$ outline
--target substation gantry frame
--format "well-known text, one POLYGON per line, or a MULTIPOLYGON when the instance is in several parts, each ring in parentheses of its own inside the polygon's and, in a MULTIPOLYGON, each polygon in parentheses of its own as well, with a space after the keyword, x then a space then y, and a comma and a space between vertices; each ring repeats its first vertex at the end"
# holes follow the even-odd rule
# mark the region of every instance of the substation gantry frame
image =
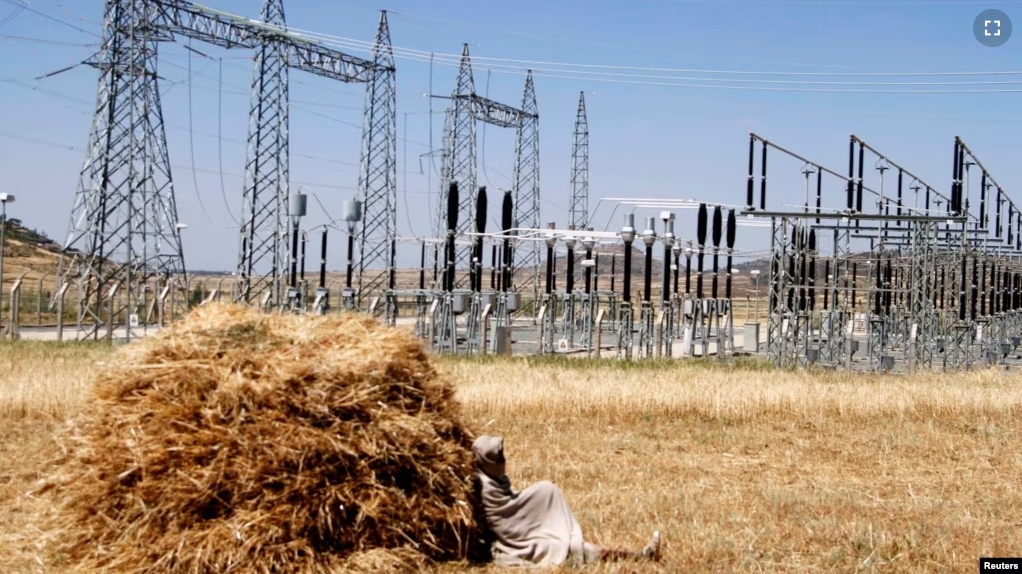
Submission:
POLYGON ((744 216, 770 218, 772 231, 766 353, 779 368, 805 368, 818 362, 830 368, 890 371, 900 365, 908 370, 941 368, 952 372, 1002 362, 1019 342, 1017 287, 1020 280, 1018 254, 1021 246, 1016 206, 960 138, 955 139, 951 193, 948 197, 853 134, 850 138, 848 176, 814 163, 755 134, 750 134, 748 183, 744 216), (807 184, 803 211, 767 210, 766 157, 769 148, 802 162, 807 184), (823 176, 842 181, 847 201, 843 209, 822 208, 823 176), (974 165, 981 171, 978 214, 970 213, 969 168, 974 165), (867 153, 876 158, 877 189, 865 185, 864 168, 867 153), (817 259, 824 259, 823 310, 816 313, 817 259), (758 208, 755 201, 755 162, 757 142, 762 145, 758 208), (809 173, 817 174, 815 211, 810 211, 809 173), (885 171, 897 173, 896 194, 885 192, 885 171), (834 250, 825 257, 817 242, 830 234, 834 250), (862 209, 864 191, 876 197, 876 211, 862 209), (853 251, 852 241, 870 241, 870 250, 853 251), (915 194, 913 206, 905 205, 905 183, 915 194), (1008 226, 1003 227, 1002 205, 1007 203, 1008 226), (857 326, 865 330, 865 340, 856 339, 857 326), (925 190, 924 204, 919 206, 919 190, 925 190), (990 215, 996 213, 991 235, 990 215), (860 343, 865 343, 865 353, 859 353, 860 343))
POLYGON ((181 235, 160 100, 157 66, 158 44, 184 37, 230 49, 242 48, 256 51, 239 246, 237 299, 248 303, 258 297, 274 308, 283 304, 283 291, 288 283, 289 237, 287 221, 288 185, 288 76, 292 68, 342 82, 367 84, 367 97, 358 193, 366 212, 358 234, 360 296, 380 282, 366 279, 368 267, 382 263, 384 277, 393 266, 391 256, 395 230, 396 164, 395 70, 386 13, 382 14, 371 61, 354 57, 286 29, 282 0, 265 0, 260 22, 183 0, 106 0, 101 48, 87 63, 100 71, 96 110, 66 238, 58 265, 56 292, 78 286, 77 338, 98 338, 103 330, 112 338, 115 326, 124 325, 128 340, 133 336, 132 316, 159 303, 159 298, 148 299, 152 280, 162 292, 187 285, 181 235))
MULTIPOLYGON (((476 123, 481 121, 494 126, 516 130, 515 161, 512 187, 514 212, 512 218, 514 227, 538 228, 540 224, 539 200, 539 117, 534 84, 531 71, 527 73, 521 106, 516 108, 476 94, 468 44, 464 44, 450 106, 446 109, 443 136, 440 199, 434 221, 434 234, 441 237, 445 231, 447 199, 451 183, 457 183, 462 191, 458 208, 459 224, 455 232, 459 235, 472 234, 472 213, 475 203, 477 186, 476 175, 476 123)), ((518 287, 529 284, 535 304, 539 297, 539 278, 540 246, 530 242, 527 249, 511 252, 511 276, 518 287), (518 277, 523 269, 530 272, 527 282, 520 281, 518 277)), ((468 269, 471 265, 471 250, 467 248, 456 249, 455 269, 468 269)), ((466 283, 467 276, 456 277, 455 285, 460 288, 466 283)))

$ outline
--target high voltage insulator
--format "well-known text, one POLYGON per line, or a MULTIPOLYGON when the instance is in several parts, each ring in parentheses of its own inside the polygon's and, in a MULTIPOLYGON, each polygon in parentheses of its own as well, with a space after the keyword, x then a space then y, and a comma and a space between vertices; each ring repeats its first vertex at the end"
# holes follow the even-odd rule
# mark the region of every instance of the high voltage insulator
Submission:
POLYGON ((713 257, 712 264, 713 270, 711 292, 711 296, 714 300, 718 298, 719 253, 720 243, 722 236, 722 210, 720 206, 715 206, 713 213, 712 230, 713 252, 713 257))
POLYGON ((456 230, 458 225, 459 205, 459 187, 457 182, 451 182, 448 187, 447 199, 446 222, 447 232, 445 246, 443 291, 450 292, 454 289, 455 273, 455 242, 456 230))
POLYGON ((697 258, 697 266, 696 289, 698 299, 703 299, 703 282, 704 260, 705 243, 707 231, 707 221, 708 217, 706 204, 702 203, 698 207, 697 221, 697 243, 698 247, 697 258))
POLYGON ((505 192, 502 204, 502 223, 504 235, 502 257, 501 255, 502 267, 499 289, 504 292, 510 291, 512 287, 512 275, 513 257, 511 241, 511 231, 514 226, 513 215, 514 211, 512 193, 510 190, 505 192))
POLYGON ((816 234, 815 230, 810 230, 809 234, 808 247, 810 254, 808 277, 808 309, 811 313, 815 309, 816 289, 816 251, 817 247, 816 242, 816 234))
MULTIPOLYGON (((732 281, 733 251, 736 239, 736 218, 734 209, 728 209, 726 244, 727 249, 726 272, 727 270, 726 281, 725 298, 730 300, 732 296, 732 281)), ((677 292, 677 277, 675 283, 675 292, 677 292)))
MULTIPOLYGON (((477 292, 481 290, 481 285, 483 254, 483 240, 482 236, 476 236, 473 240, 473 245, 470 272, 470 288, 473 292, 477 292)), ((485 234, 487 215, 487 203, 486 186, 480 186, 478 192, 476 202, 475 231, 480 234, 485 234)))

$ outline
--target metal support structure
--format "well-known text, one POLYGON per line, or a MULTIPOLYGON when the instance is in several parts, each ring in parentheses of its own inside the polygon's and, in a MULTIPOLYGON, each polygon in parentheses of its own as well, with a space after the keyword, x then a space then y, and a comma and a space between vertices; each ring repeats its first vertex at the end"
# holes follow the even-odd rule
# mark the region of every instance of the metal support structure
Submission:
POLYGON ((580 93, 573 136, 571 177, 570 184, 569 211, 569 223, 574 225, 576 229, 585 229, 590 225, 588 201, 589 191, 589 133, 584 95, 584 91, 580 93))
MULTIPOLYGON (((101 48, 88 63, 100 71, 97 105, 85 160, 57 275, 57 286, 76 284, 84 291, 79 295, 78 336, 97 336, 101 332, 113 333, 113 322, 123 320, 141 303, 136 286, 156 277, 184 277, 185 270, 180 231, 184 226, 178 222, 158 86, 157 45, 180 36, 229 48, 256 50, 239 253, 237 298, 244 301, 263 299, 262 293, 269 293, 273 307, 281 303, 282 288, 287 285, 288 239, 283 219, 288 186, 287 76, 291 68, 346 82, 367 82, 380 68, 373 62, 349 56, 315 41, 286 31, 282 0, 266 0, 259 22, 182 0, 106 0, 101 48), (113 282, 123 286, 123 295, 103 306, 99 303, 113 282)), ((125 321, 129 339, 133 329, 125 321)))
MULTIPOLYGON (((472 210, 475 204, 476 176, 476 122, 481 121, 498 127, 516 129, 515 169, 513 179, 514 206, 513 227, 521 226, 535 228, 539 226, 539 167, 538 114, 531 72, 527 74, 523 99, 523 109, 516 108, 476 95, 468 44, 464 44, 454 89, 445 116, 441 167, 440 200, 434 219, 434 233, 439 235, 444 227, 447 191, 451 182, 457 182, 464 191, 459 207, 461 225, 456 230, 459 235, 470 231, 472 210)), ((530 245, 518 256, 533 273, 530 281, 538 301, 539 245, 530 245)), ((469 248, 457 249, 456 269, 467 269, 471 256, 469 248)), ((511 278, 518 287, 524 283, 512 274, 511 278)), ((525 268, 525 264, 516 262, 511 268, 525 268)), ((456 280, 455 286, 462 286, 464 277, 456 280)), ((508 292, 514 286, 508 284, 508 292)))
POLYGON ((373 68, 366 83, 360 164, 357 197, 365 209, 357 231, 358 275, 357 297, 359 306, 370 297, 386 290, 385 320, 393 326, 396 316, 396 303, 393 298, 397 223, 397 144, 396 71, 386 10, 381 15, 372 50, 373 68))
MULTIPOLYGON (((539 115, 532 73, 527 71, 516 135, 515 160, 513 178, 514 200, 514 223, 516 227, 536 228, 540 227, 540 173, 539 150, 539 115)), ((514 249, 511 269, 514 280, 513 287, 531 293, 531 316, 535 317, 538 311, 540 280, 541 246, 539 242, 527 242, 514 249)))

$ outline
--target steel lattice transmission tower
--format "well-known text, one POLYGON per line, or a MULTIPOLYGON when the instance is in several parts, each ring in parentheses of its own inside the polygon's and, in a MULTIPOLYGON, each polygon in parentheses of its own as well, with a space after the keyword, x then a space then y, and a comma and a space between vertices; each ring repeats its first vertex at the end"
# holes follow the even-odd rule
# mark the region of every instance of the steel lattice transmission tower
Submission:
POLYGON ((589 162, 589 134, 584 96, 584 92, 580 92, 573 138, 570 198, 570 223, 577 229, 585 229, 588 225, 589 216, 588 212, 589 178, 588 170, 589 162))
MULTIPOLYGON (((464 44, 455 86, 451 96, 451 104, 446 111, 443 138, 440 199, 433 220, 433 233, 438 237, 445 235, 447 201, 450 184, 457 181, 459 194, 459 214, 456 232, 460 234, 474 231, 474 213, 477 194, 476 165, 476 122, 481 121, 498 127, 516 129, 516 159, 513 182, 515 218, 518 224, 539 226, 538 205, 539 166, 538 151, 538 114, 531 73, 528 74, 523 102, 523 110, 475 94, 474 82, 468 45, 464 44)), ((467 246, 457 249, 455 264, 457 269, 465 269, 471 257, 471 248, 467 246)), ((529 267, 534 266, 538 276, 538 246, 536 255, 529 259, 529 267)), ((463 275, 455 284, 460 286, 466 281, 463 275)))
POLYGON ((78 331, 91 330, 86 336, 97 335, 104 315, 110 322, 144 305, 133 286, 151 278, 185 274, 185 269, 156 72, 158 42, 170 39, 154 25, 157 9, 153 3, 140 0, 107 0, 105 8, 101 50, 88 63, 100 71, 96 109, 70 221, 69 230, 58 265, 58 290, 79 283, 78 331))
MULTIPOLYGON (((289 100, 288 96, 289 72, 282 43, 264 41, 255 52, 241 217, 240 244, 237 272, 240 284, 237 298, 246 303, 269 288, 274 305, 280 302, 281 288, 288 283, 289 237, 286 220, 289 185, 289 100)), ((265 0, 261 14, 263 21, 273 26, 286 27, 282 0, 265 0)))
POLYGON ((389 290, 394 288, 393 280, 395 240, 397 229, 397 152, 396 71, 386 11, 382 11, 372 53, 372 60, 376 67, 367 83, 362 141, 362 150, 358 186, 358 197, 365 209, 358 232, 357 243, 359 249, 358 286, 359 299, 381 288, 386 279, 389 290))
MULTIPOLYGON (((288 142, 288 72, 283 45, 276 42, 265 42, 256 50, 252 75, 251 103, 248 110, 248 140, 245 152, 245 179, 241 202, 241 233, 238 257, 238 299, 246 302, 270 288, 272 303, 280 303, 281 288, 287 284, 287 267, 289 237, 286 222, 289 167, 288 142)), ((265 0, 261 17, 270 25, 285 28, 284 0, 265 0)))
MULTIPOLYGON (((295 69, 342 82, 370 83, 384 73, 376 63, 344 54, 308 37, 290 33, 284 27, 283 0, 266 0, 259 22, 183 0, 106 0, 102 49, 89 63, 101 71, 95 116, 70 223, 70 230, 58 267, 58 293, 63 293, 71 284, 79 284, 79 330, 97 333, 104 322, 109 330, 144 305, 149 281, 158 276, 168 288, 172 275, 187 284, 157 81, 157 44, 183 36, 230 49, 239 48, 256 50, 244 194, 245 209, 238 267, 242 300, 267 293, 279 297, 287 271, 286 202, 288 194, 288 70, 295 69)), ((363 140, 372 164, 393 165, 396 147, 393 128, 363 140)), ((379 207, 366 205, 366 211, 375 212, 379 207)))
MULTIPOLYGON (((476 124, 474 79, 468 45, 464 44, 450 107, 446 110, 443 138, 440 199, 433 222, 433 233, 437 238, 445 235, 448 194, 450 183, 457 182, 459 194, 459 213, 457 234, 473 231, 474 223, 473 213, 476 195, 476 124)), ((463 264, 468 261, 470 251, 466 248, 457 252, 457 262, 463 264)))
MULTIPOLYGON (((540 204, 539 119, 537 102, 531 70, 527 73, 521 106, 522 116, 516 132, 515 166, 513 178, 514 192, 514 226, 540 229, 540 204)), ((539 273, 541 257, 541 242, 531 241, 516 246, 514 252, 513 275, 517 288, 532 287, 533 301, 537 301, 539 296, 539 273)))

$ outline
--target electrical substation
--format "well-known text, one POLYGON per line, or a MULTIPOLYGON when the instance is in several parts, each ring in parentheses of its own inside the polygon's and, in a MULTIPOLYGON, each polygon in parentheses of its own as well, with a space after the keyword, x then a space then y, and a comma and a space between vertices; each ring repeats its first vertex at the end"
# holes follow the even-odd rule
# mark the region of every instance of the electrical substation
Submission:
POLYGON ((258 22, 184 0, 106 0, 102 47, 89 64, 99 71, 98 104, 50 306, 76 308, 75 339, 113 338, 117 329, 129 340, 147 325, 180 316, 194 287, 186 269, 159 96, 157 53, 159 44, 182 38, 253 52, 255 64, 235 279, 204 287, 200 304, 229 299, 275 313, 367 312, 391 325, 407 325, 437 354, 568 354, 621 359, 708 357, 725 360, 741 354, 765 354, 777 367, 906 372, 919 369, 960 370, 993 365, 1022 366, 1022 216, 1010 196, 966 142, 954 137, 951 186, 928 182, 853 134, 849 139, 847 172, 827 168, 754 133, 749 137, 746 200, 736 188, 733 204, 674 198, 589 198, 589 128, 584 91, 579 97, 571 143, 569 218, 562 223, 543 218, 540 211, 539 110, 533 74, 526 74, 521 100, 512 105, 477 95, 468 45, 464 44, 454 86, 446 101, 438 195, 429 238, 398 234, 396 69, 386 11, 381 15, 370 59, 356 58, 286 28, 283 0, 266 0, 258 22), (289 187, 288 77, 292 70, 366 87, 357 193, 342 203, 342 238, 320 229, 318 281, 305 279, 307 201, 289 187), (750 257, 740 249, 742 228, 770 231, 769 267, 763 278, 765 322, 761 323, 758 274, 755 315, 736 311, 735 260, 750 257), (515 131, 512 188, 490 189, 477 183, 476 130, 480 123, 515 131), (799 209, 767 198, 767 156, 775 170, 800 168, 805 178, 804 202, 799 209), (342 286, 327 283, 326 255, 334 244, 348 255, 342 286), (418 269, 397 269, 398 251, 419 261, 418 269), (593 221, 600 204, 614 208, 610 221, 593 221), (486 227, 492 213, 499 213, 499 230, 486 227))

